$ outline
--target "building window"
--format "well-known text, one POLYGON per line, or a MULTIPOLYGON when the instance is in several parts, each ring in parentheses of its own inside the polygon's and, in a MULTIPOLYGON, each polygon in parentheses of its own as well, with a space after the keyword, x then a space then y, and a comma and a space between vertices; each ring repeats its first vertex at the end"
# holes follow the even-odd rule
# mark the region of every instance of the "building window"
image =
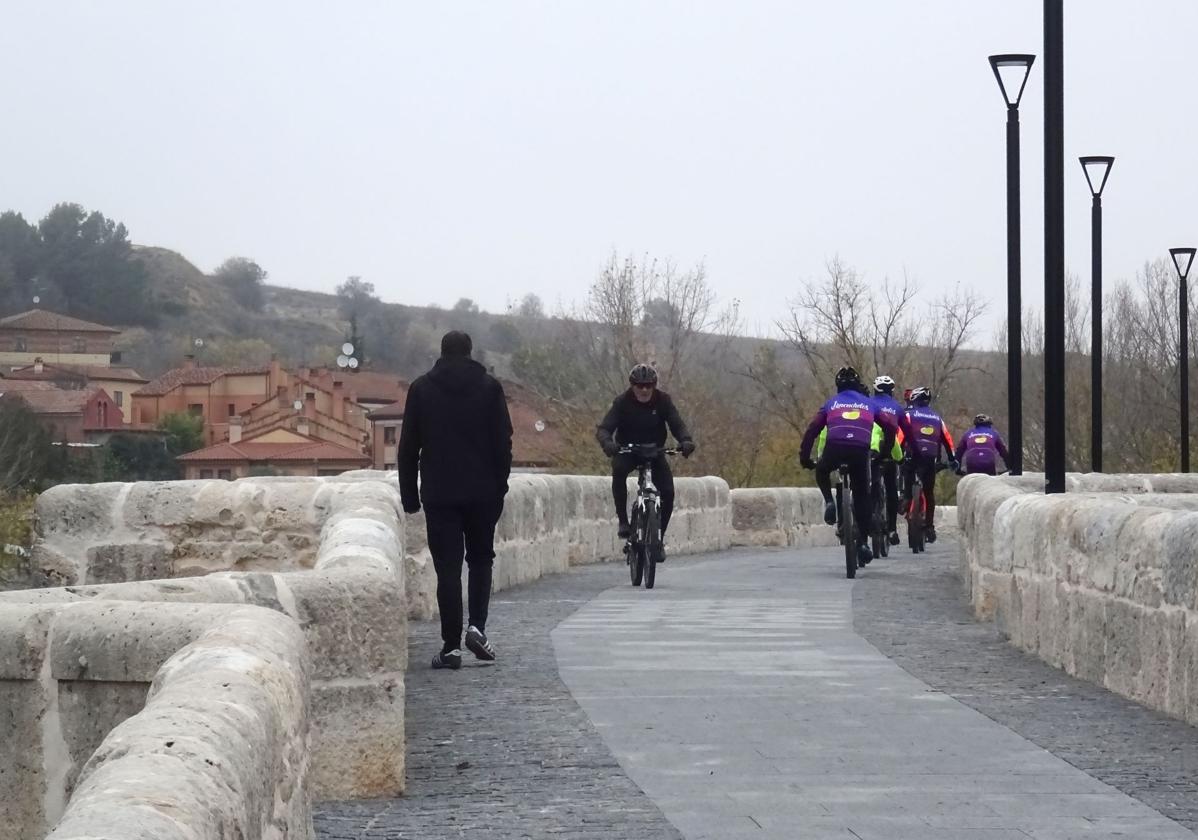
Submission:
POLYGON ((200 479, 213 479, 213 470, 209 469, 201 469, 199 473, 200 479))
POLYGON ((217 475, 217 477, 222 480, 232 480, 231 469, 219 469, 217 475))
POLYGON ((392 426, 386 426, 384 429, 384 444, 396 444, 396 427, 392 426))
POLYGON ((18 337, 14 339, 14 348, 16 352, 27 352, 27 343, 26 338, 18 337))
POLYGON ((123 391, 114 391, 113 395, 115 403, 118 407, 123 407, 123 391))
POLYGON ((227 412, 229 417, 233 417, 236 413, 236 405, 231 403, 227 405, 227 412))
POLYGON ((85 338, 77 336, 73 338, 73 352, 80 354, 87 352, 87 343, 85 338))
POLYGON ((188 409, 189 413, 195 416, 203 416, 203 404, 189 404, 188 409))

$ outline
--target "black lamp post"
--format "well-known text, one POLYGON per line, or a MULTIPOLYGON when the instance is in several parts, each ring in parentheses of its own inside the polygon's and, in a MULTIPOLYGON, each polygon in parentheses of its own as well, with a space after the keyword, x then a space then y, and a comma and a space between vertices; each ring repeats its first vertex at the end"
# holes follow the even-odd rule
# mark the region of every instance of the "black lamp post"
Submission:
POLYGON ((989 60, 1007 107, 1006 145, 1007 167, 1007 241, 1008 295, 1007 318, 1008 340, 1008 394, 1010 474, 1019 475, 1022 471, 1022 371, 1021 310, 1021 265, 1019 105, 1035 56, 1027 54, 1000 54, 990 56, 989 60))
POLYGON ((1102 250, 1101 246, 1102 228, 1102 213, 1101 196, 1114 160, 1112 156, 1084 156, 1079 158, 1092 195, 1092 406, 1091 429, 1091 472, 1102 472, 1103 436, 1102 411, 1103 406, 1102 391, 1102 250))
POLYGON ((1190 472, 1189 443, 1189 386, 1188 363, 1188 308, 1187 277, 1197 249, 1191 248, 1170 248, 1170 253, 1179 277, 1179 318, 1180 405, 1181 439, 1181 472, 1186 473, 1190 472))
POLYGON ((1064 119, 1063 0, 1044 0, 1044 311, 1044 369, 1045 373, 1044 414, 1045 490, 1049 494, 1065 492, 1066 458, 1065 357, 1064 212, 1064 119))

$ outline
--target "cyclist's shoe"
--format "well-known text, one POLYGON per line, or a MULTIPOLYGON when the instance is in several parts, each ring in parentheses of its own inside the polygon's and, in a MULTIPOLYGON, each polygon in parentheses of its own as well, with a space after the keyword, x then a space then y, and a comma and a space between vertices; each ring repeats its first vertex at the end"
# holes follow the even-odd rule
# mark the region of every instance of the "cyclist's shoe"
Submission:
POLYGON ((834 501, 830 501, 825 503, 824 514, 825 523, 831 525, 836 524, 836 505, 834 501))
POLYGON ((493 661, 497 658, 495 651, 489 642, 485 633, 474 626, 470 625, 465 635, 465 645, 478 659, 486 661, 493 661))
POLYGON ((873 558, 872 552, 869 546, 865 544, 859 544, 857 549, 858 561, 858 566, 863 567, 869 564, 873 558))
POLYGON ((928 525, 925 529, 925 542, 929 544, 936 542, 937 536, 934 526, 928 525))
POLYGON ((448 669, 455 670, 460 669, 462 662, 460 649, 454 649, 448 652, 443 651, 434 656, 431 663, 432 669, 448 669))
POLYGON ((627 539, 631 533, 631 528, 629 524, 625 523, 620 523, 618 529, 618 537, 621 539, 627 539))
POLYGON ((897 530, 891 530, 888 536, 888 540, 890 545, 894 546, 899 545, 900 539, 897 530))

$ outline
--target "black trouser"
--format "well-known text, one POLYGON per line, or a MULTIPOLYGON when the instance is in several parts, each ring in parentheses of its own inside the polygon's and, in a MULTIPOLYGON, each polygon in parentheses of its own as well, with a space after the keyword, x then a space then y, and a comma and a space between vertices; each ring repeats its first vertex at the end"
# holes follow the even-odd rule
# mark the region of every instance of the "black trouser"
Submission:
POLYGON ((864 543, 868 541, 872 501, 871 497, 870 466, 871 450, 867 447, 828 443, 816 465, 815 474, 817 484, 826 502, 832 502, 831 475, 842 464, 848 465, 850 481, 853 489, 854 518, 857 524, 859 542, 864 543))
MULTIPOLYGON (((640 460, 630 455, 617 455, 612 458, 612 491, 619 523, 623 525, 629 524, 627 478, 635 469, 640 460)), ((665 454, 660 454, 650 462, 653 482, 659 492, 660 500, 660 524, 662 536, 664 537, 672 512, 675 494, 673 477, 665 454)))
POLYGON ((437 599, 440 613, 444 651, 460 647, 463 622, 462 588, 461 584, 463 557, 469 569, 468 590, 469 623, 485 632, 491 591, 495 527, 504 506, 501 499, 449 505, 425 505, 426 526, 429 546, 437 576, 437 599))
POLYGON ((904 497, 910 502, 913 497, 913 474, 918 471, 926 501, 925 524, 928 527, 934 527, 935 499, 935 483, 938 472, 936 459, 915 458, 905 467, 904 486, 904 497))
POLYGON ((888 531, 893 532, 897 529, 898 495, 898 464, 890 458, 883 458, 881 468, 886 497, 886 526, 888 531))

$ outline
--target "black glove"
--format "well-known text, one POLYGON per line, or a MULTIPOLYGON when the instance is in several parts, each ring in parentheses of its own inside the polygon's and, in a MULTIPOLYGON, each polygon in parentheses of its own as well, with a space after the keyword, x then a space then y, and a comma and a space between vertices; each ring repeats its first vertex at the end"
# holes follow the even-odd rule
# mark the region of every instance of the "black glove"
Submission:
POLYGON ((954 458, 950 461, 949 465, 952 470, 956 473, 961 474, 961 462, 954 458))
POLYGON ((607 441, 601 444, 604 453, 609 457, 613 457, 619 452, 619 445, 613 441, 607 441))
POLYGON ((816 463, 813 459, 809 457, 800 457, 800 464, 803 468, 808 469, 815 469, 816 463))
POLYGON ((686 440, 681 442, 680 447, 681 452, 684 457, 688 457, 696 451, 696 446, 693 440, 686 440))

